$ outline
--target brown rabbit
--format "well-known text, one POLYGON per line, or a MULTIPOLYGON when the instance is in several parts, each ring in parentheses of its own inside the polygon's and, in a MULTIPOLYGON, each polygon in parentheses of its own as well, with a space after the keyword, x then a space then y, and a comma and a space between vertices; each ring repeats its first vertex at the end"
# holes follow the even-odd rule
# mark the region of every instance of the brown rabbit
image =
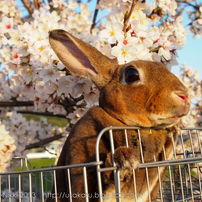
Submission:
MULTIPOLYGON (((100 91, 99 105, 90 109, 77 123, 73 128, 66 141, 58 161, 58 166, 80 164, 95 161, 95 145, 98 134, 103 128, 111 126, 135 126, 143 128, 161 128, 158 130, 152 130, 152 136, 149 130, 141 130, 141 140, 144 156, 144 162, 154 162, 154 154, 157 161, 165 160, 163 146, 165 149, 166 159, 170 159, 173 154, 171 135, 173 135, 175 142, 177 138, 177 125, 182 117, 188 113, 190 105, 187 88, 171 73, 167 69, 162 63, 147 61, 134 61, 120 66, 116 62, 105 56, 92 46, 78 39, 67 32, 62 30, 54 30, 50 32, 50 42, 51 46, 63 64, 73 73, 92 80, 100 91)), ((138 198, 138 202, 148 201, 148 195, 145 169, 137 169, 141 159, 139 142, 137 131, 131 129, 128 134, 129 147, 124 146, 124 134, 120 131, 115 131, 114 136, 115 152, 113 157, 117 167, 120 171, 120 184, 122 196, 122 201, 134 201, 134 198, 128 197, 128 193, 134 193, 134 185, 132 177, 132 170, 135 169, 137 194, 143 197, 138 198)), ((85 201, 80 194, 84 193, 83 173, 82 168, 71 169, 72 194, 76 193, 72 199, 74 201, 85 201)), ((59 202, 69 201, 68 194, 67 170, 61 170, 56 172, 58 199, 59 202)), ((104 162, 101 167, 112 166, 112 156, 110 152, 110 146, 107 132, 100 141, 100 158, 104 162)), ((159 188, 157 168, 148 168, 151 199, 155 199, 159 188)), ((113 172, 102 173, 102 184, 103 192, 109 195, 115 192, 113 172)), ((89 196, 98 192, 96 168, 91 167, 87 169, 89 196)), ((166 168, 160 168, 161 178, 164 176, 166 168)), ((104 198, 104 201, 115 201, 115 198, 104 198)), ((92 197, 88 201, 98 201, 100 200, 92 197)), ((48 201, 56 201, 50 197, 48 201)))

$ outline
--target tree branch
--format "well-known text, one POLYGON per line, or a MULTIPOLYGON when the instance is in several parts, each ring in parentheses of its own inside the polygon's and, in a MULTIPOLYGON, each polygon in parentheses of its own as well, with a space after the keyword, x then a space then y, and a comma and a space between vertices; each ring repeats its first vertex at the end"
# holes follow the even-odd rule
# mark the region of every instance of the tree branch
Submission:
POLYGON ((58 15, 60 12, 60 8, 59 7, 55 8, 50 4, 52 1, 53 0, 48 0, 48 1, 50 8, 50 12, 56 11, 58 15))
POLYGON ((34 14, 33 13, 33 9, 29 3, 29 0, 21 0, 24 5, 25 9, 26 8, 30 15, 34 14))
POLYGON ((176 0, 177 3, 183 3, 188 5, 196 9, 197 10, 199 10, 199 6, 194 5, 186 1, 182 0, 183 1, 179 0, 176 0))
POLYGON ((37 9, 41 8, 40 7, 40 1, 38 0, 34 0, 34 4, 37 9))
MULTIPOLYGON (((70 94, 70 97, 65 97, 65 99, 62 99, 58 100, 57 104, 63 106, 66 112, 66 115, 56 115, 59 117, 66 118, 66 117, 68 114, 73 112, 77 107, 76 105, 77 103, 78 102, 84 99, 84 97, 82 94, 80 97, 76 98, 73 98, 70 94)), ((0 107, 23 107, 34 106, 34 102, 32 101, 17 101, 16 98, 14 98, 9 101, 0 101, 0 107)), ((42 115, 55 116, 51 113, 33 112, 29 111, 25 112, 26 111, 17 111, 20 113, 26 113, 42 115), (41 113, 43 114, 40 114, 41 113)))
POLYGON ((132 3, 132 5, 130 11, 126 17, 126 14, 124 20, 124 24, 123 31, 126 36, 126 31, 128 23, 133 11, 135 6, 137 2, 137 0, 133 0, 132 3))
MULTIPOLYGON (((194 11, 190 12, 194 14, 194 18, 189 20, 191 20, 191 22, 190 23, 185 26, 185 27, 193 25, 193 22, 199 19, 200 19, 200 15, 198 17, 196 14, 197 10, 200 14, 199 7, 200 8, 199 4, 198 6, 196 2, 196 5, 194 5, 190 3, 185 0, 176 0, 176 2, 180 4, 181 3, 183 3, 187 5, 185 6, 189 6, 194 8, 196 10, 194 11)), ((185 9, 184 7, 183 10, 185 9)))
POLYGON ((70 94, 70 98, 66 97, 65 97, 64 101, 63 99, 60 99, 58 102, 59 105, 63 106, 67 113, 67 116, 70 112, 71 113, 75 110, 76 106, 76 103, 82 100, 83 98, 84 100, 84 96, 82 94, 80 97, 76 98, 73 98, 70 94))
MULTIPOLYGON (((96 19, 98 14, 99 9, 95 8, 93 19, 91 27, 90 31, 91 30, 92 33, 92 29, 95 27, 96 23, 96 19)), ((97 0, 96 6, 99 4, 100 0, 97 0)))
POLYGON ((24 150, 27 150, 40 147, 44 147, 42 146, 45 145, 53 141, 58 140, 64 137, 63 134, 62 132, 61 134, 53 136, 54 137, 51 137, 44 139, 32 144, 28 145, 27 144, 24 150))
POLYGON ((41 112, 27 111, 17 111, 17 113, 26 114, 32 114, 46 116, 52 116, 56 117, 65 118, 66 120, 66 115, 56 114, 56 115, 52 113, 45 112, 41 112))
POLYGON ((30 106, 34 106, 34 102, 32 101, 16 101, 16 100, 11 102, 7 101, 0 101, 0 107, 17 107, 30 106))

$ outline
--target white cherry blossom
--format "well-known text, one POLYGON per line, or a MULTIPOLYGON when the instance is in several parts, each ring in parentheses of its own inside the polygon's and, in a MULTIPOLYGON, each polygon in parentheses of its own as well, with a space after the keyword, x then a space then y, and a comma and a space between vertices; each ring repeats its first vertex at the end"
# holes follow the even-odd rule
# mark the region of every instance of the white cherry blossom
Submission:
POLYGON ((136 47, 128 45, 123 45, 125 46, 121 45, 119 46, 118 44, 116 47, 115 45, 112 49, 112 53, 111 51, 112 55, 113 55, 117 57, 119 64, 125 64, 125 63, 130 61, 134 59, 137 51, 136 47))
POLYGON ((55 68, 51 65, 44 67, 44 69, 39 72, 39 77, 43 79, 44 82, 46 82, 50 81, 55 82, 57 78, 58 79, 60 75, 59 71, 58 73, 55 68))
POLYGON ((117 39, 117 35, 118 36, 121 31, 122 33, 122 26, 121 24, 117 22, 115 23, 107 21, 105 27, 106 25, 106 29, 102 30, 100 33, 101 38, 106 39, 108 39, 108 42, 111 44, 115 44, 117 39))

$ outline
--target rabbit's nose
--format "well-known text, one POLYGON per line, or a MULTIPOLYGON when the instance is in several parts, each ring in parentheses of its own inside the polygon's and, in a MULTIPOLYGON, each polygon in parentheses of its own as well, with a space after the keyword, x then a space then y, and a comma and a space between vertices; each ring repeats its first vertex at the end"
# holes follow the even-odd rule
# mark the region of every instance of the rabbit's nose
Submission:
POLYGON ((181 97, 181 101, 182 99, 186 104, 188 100, 189 100, 188 95, 184 94, 177 94, 180 99, 181 97))

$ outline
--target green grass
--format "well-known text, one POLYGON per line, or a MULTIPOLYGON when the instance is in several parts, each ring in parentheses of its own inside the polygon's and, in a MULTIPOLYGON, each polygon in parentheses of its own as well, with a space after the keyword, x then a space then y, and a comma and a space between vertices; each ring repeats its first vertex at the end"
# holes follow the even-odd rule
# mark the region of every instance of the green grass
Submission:
MULTIPOLYGON (((28 166, 29 170, 33 170, 43 168, 51 166, 49 165, 54 165, 55 159, 55 158, 45 158, 41 159, 32 159, 28 160, 28 166)), ((43 190, 46 191, 51 191, 52 187, 53 173, 52 175, 50 171, 46 171, 48 172, 43 172, 43 181, 44 179, 43 190), (46 181, 47 180, 49 181, 46 181)), ((41 179, 40 172, 35 172, 31 174, 32 178, 32 185, 35 187, 34 192, 35 190, 35 189, 40 190, 41 188, 41 179)), ((29 178, 28 174, 23 174, 22 176, 28 180, 29 178)), ((23 163, 23 171, 26 170, 25 163, 23 163)), ((20 171, 20 166, 16 168, 15 171, 20 171)))
POLYGON ((54 165, 55 161, 55 158, 52 158, 48 159, 31 159, 29 160, 31 164, 32 165, 38 168, 38 169, 41 168, 48 166, 52 165, 50 164, 54 165))
POLYGON ((49 123, 56 126, 60 127, 64 127, 68 124, 68 120, 64 118, 49 116, 36 115, 32 114, 23 114, 23 115, 27 120, 28 121, 32 119, 35 121, 40 121, 41 117, 46 118, 47 118, 48 123, 49 123))
MULTIPOLYGON (((186 170, 186 175, 190 174, 189 173, 188 172, 188 165, 186 165, 186 168, 184 164, 182 164, 180 165, 182 177, 185 177, 185 172, 186 170)), ((166 174, 166 175, 170 177, 171 177, 172 175, 173 178, 173 171, 171 166, 171 176, 170 176, 169 171, 169 170, 167 167, 166 174)), ((190 173, 191 175, 196 176, 197 173, 193 171, 191 165, 190 168, 190 173)), ((174 169, 175 171, 175 172, 179 173, 179 166, 176 165, 174 169)))
MULTIPOLYGON (((56 158, 44 158, 42 159, 32 159, 28 160, 28 167, 30 170, 33 169, 40 169, 45 167, 49 167, 50 165, 54 165, 55 159, 56 158)), ((23 170, 26 170, 25 163, 23 163, 23 170)), ((20 171, 20 166, 16 168, 15 171, 20 171)))

